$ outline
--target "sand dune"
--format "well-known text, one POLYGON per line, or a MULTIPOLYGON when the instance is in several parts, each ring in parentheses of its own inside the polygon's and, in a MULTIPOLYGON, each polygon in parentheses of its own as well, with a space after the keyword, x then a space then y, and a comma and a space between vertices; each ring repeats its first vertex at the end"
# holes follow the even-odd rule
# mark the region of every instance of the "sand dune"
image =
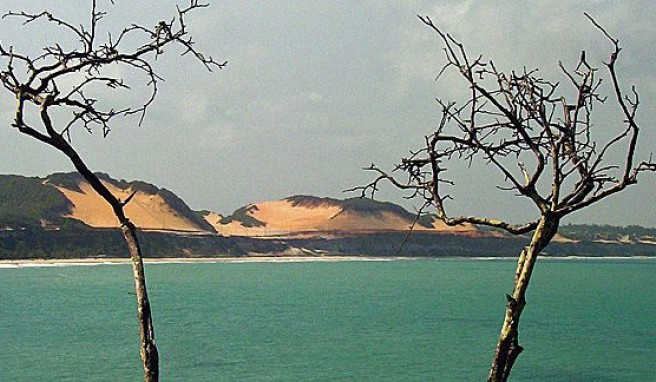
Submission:
MULTIPOLYGON (((338 232, 360 233, 376 231, 407 231, 413 224, 413 220, 388 211, 381 211, 377 213, 365 213, 347 210, 337 203, 319 203, 312 205, 293 204, 290 200, 282 200, 262 202, 247 207, 246 215, 263 224, 260 225, 248 224, 235 220, 224 223, 214 215, 207 215, 206 219, 220 234, 228 236, 252 236, 267 237, 317 233, 338 232)), ((470 225, 451 227, 447 226, 443 223, 436 222, 432 228, 416 224, 413 229, 420 231, 459 232, 466 233, 477 232, 476 228, 470 225)))
POLYGON ((323 231, 329 229, 323 225, 342 210, 342 208, 331 206, 311 208, 300 206, 292 206, 287 200, 280 200, 258 203, 247 214, 266 225, 263 226, 247 227, 237 220, 226 224, 212 220, 206 216, 206 220, 215 227, 218 233, 228 236, 275 236, 284 235, 292 232, 323 231))
MULTIPOLYGON (((414 225, 413 229, 426 232, 455 233, 466 235, 475 235, 480 232, 470 224, 451 228, 438 221, 414 224, 415 217, 400 207, 392 204, 354 198, 345 200, 307 196, 297 196, 281 200, 262 202, 247 206, 237 211, 230 217, 226 218, 214 212, 209 212, 204 215, 205 221, 215 229, 218 234, 226 236, 276 237, 305 235, 327 237, 337 234, 357 234, 387 231, 407 231, 414 225)), ((207 233, 211 228, 176 210, 170 203, 170 197, 165 200, 154 185, 152 190, 140 188, 125 208, 126 214, 139 229, 195 233, 207 233)), ((81 181, 77 187, 52 184, 69 199, 73 206, 68 217, 79 220, 94 228, 113 228, 118 226, 118 222, 110 207, 91 187, 87 182, 81 181)), ((129 183, 103 180, 103 184, 118 198, 124 200, 130 196, 133 190, 129 183)))
MULTIPOLYGON (((203 229, 187 219, 176 214, 160 195, 138 192, 126 206, 125 210, 126 214, 137 227, 148 230, 169 230, 199 232, 203 232, 203 229)), ((74 191, 62 187, 54 186, 60 191, 73 203, 72 213, 68 217, 76 219, 96 228, 109 228, 118 227, 118 222, 110 207, 92 188, 88 183, 83 182, 79 184, 81 192, 74 191)), ((131 189, 121 189, 108 182, 103 181, 106 187, 118 198, 124 200, 132 193, 131 189)))

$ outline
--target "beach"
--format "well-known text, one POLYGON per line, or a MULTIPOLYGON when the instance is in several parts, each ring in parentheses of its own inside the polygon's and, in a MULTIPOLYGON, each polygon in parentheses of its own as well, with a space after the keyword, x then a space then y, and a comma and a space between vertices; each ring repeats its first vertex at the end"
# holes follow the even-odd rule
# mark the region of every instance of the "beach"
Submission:
MULTIPOLYGON (((144 264, 173 264, 196 263, 281 263, 304 262, 341 262, 364 261, 384 261, 411 260, 414 258, 406 257, 372 257, 350 256, 251 256, 247 257, 196 258, 144 258, 144 264)), ((81 258, 77 259, 32 259, 0 260, 0 268, 41 267, 76 266, 113 265, 127 264, 131 263, 130 258, 81 258)))
MULTIPOLYGON (((397 256, 393 257, 353 256, 250 256, 246 257, 200 257, 188 258, 183 257, 169 258, 144 258, 144 263, 150 265, 154 264, 217 263, 287 263, 310 262, 373 262, 408 261, 422 259, 445 260, 497 261, 513 261, 517 258, 511 256, 497 257, 430 257, 426 258, 397 256)), ((130 258, 77 258, 75 259, 28 259, 0 260, 0 268, 50 267, 75 266, 118 265, 131 263, 130 258)), ((587 256, 564 256, 560 257, 546 256, 539 256, 539 261, 612 261, 645 260, 654 259, 654 257, 642 256, 601 256, 597 257, 587 256)))

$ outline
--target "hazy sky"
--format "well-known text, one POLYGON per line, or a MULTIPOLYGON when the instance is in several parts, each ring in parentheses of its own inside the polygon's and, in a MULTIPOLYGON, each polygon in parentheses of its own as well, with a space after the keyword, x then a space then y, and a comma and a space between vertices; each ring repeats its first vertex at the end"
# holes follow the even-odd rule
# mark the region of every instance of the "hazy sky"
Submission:
MULTIPOLYGON (((209 0, 210 6, 189 18, 189 31, 195 36, 199 49, 230 65, 224 70, 208 74, 200 64, 172 49, 157 62, 165 82, 143 125, 137 128, 135 119, 116 124, 108 138, 80 132, 73 135, 74 142, 92 169, 129 180, 140 179, 174 191, 193 208, 229 213, 244 204, 302 194, 343 198, 342 190, 367 182, 372 176, 360 168, 373 162, 388 168, 411 149, 418 149, 440 115, 434 99, 457 97, 463 89, 449 79, 434 81, 444 62, 442 47, 434 33, 418 21, 416 14, 430 15, 438 25, 461 40, 472 55, 481 53, 503 69, 540 68, 544 77, 563 80, 557 69, 558 61, 573 66, 584 48, 595 64, 608 57, 610 45, 582 14, 587 11, 620 40, 624 50, 618 69, 625 84, 636 84, 642 100, 639 118, 643 128, 639 152, 642 159, 655 149, 656 86, 653 78, 656 37, 656 1, 632 1, 403 1, 209 0)), ((15 132, 10 126, 13 101, 7 94, 1 94, 0 172, 42 176, 57 171, 72 171, 72 167, 59 153, 15 132)), ((499 180, 482 165, 454 176, 463 180, 453 192, 452 212, 503 217, 518 222, 535 215, 535 208, 512 197, 487 196, 499 180)), ((566 221, 656 226, 656 178, 647 175, 640 184, 618 196, 575 215, 566 221)), ((109 14, 103 27, 116 30, 134 21, 151 26, 174 15, 176 1, 117 1, 113 8, 108 1, 98 0, 109 14)), ((73 37, 41 26, 20 29, 5 19, 0 24, 0 40, 18 51, 38 49, 40 41, 73 37)), ((1 1, 0 10, 47 9, 76 23, 88 23, 89 1, 1 1)), ((390 188, 381 197, 413 207, 390 188)), ((598 128, 609 132, 618 125, 610 118, 598 128)))

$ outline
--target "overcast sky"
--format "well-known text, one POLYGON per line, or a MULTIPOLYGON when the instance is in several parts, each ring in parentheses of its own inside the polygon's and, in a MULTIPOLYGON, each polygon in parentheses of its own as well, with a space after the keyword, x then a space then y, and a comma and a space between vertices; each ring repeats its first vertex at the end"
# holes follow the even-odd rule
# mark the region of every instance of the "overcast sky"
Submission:
MULTIPOLYGON (((116 178, 143 180, 174 191, 194 209, 208 209, 227 214, 244 204, 302 194, 343 198, 342 190, 367 182, 372 176, 360 168, 374 162, 388 169, 411 149, 418 149, 440 115, 434 99, 457 97, 463 89, 449 79, 434 81, 445 60, 437 36, 417 19, 416 14, 430 15, 437 24, 463 42, 471 55, 481 53, 503 70, 540 67, 542 75, 559 81, 558 60, 573 66, 583 49, 598 67, 608 56, 610 45, 582 14, 587 11, 620 40, 624 49, 618 69, 625 84, 635 84, 642 98, 639 120, 643 127, 639 153, 645 160, 655 148, 656 85, 653 81, 656 1, 406 1, 209 0, 210 6, 189 18, 189 28, 200 50, 230 64, 225 70, 209 73, 190 57, 180 57, 174 48, 158 61, 160 72, 166 79, 142 127, 133 120, 117 123, 107 139, 81 132, 74 135, 74 143, 93 170, 106 172, 116 178)), ((72 171, 72 166, 57 152, 15 132, 10 126, 13 101, 7 94, 1 94, 0 173, 44 176, 57 171, 72 171)), ((509 196, 495 197, 496 174, 488 176, 489 168, 482 166, 460 172, 461 186, 454 189, 451 212, 502 217, 516 222, 535 217, 536 209, 509 196)), ((656 180, 648 174, 640 185, 570 218, 566 222, 655 225, 656 180)), ((117 1, 113 8, 108 1, 98 0, 108 13, 104 26, 108 30, 119 29, 133 21, 148 25, 173 17, 176 1, 117 1)), ((89 1, 30 1, 2 0, 0 10, 47 9, 75 23, 88 23, 89 1)), ((49 38, 65 39, 73 37, 41 27, 17 29, 17 25, 5 19, 0 24, 0 40, 18 51, 38 49, 39 43, 49 38)), ((380 197, 412 207, 390 188, 380 197)), ((609 132, 618 125, 610 119, 604 129, 609 132)))

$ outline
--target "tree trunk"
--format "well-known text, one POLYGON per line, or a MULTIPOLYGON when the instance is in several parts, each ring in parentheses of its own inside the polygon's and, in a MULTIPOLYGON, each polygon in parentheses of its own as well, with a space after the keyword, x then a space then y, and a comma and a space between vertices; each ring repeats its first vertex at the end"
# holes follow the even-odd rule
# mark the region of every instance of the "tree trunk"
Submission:
POLYGON ((137 310, 140 339, 140 353, 143 365, 145 382, 157 382, 159 375, 159 364, 158 351, 156 346, 150 304, 147 293, 142 255, 134 224, 127 218, 124 212, 125 203, 116 198, 111 192, 87 166, 70 144, 60 136, 55 136, 50 144, 66 155, 71 161, 78 172, 88 181, 91 186, 111 207, 118 220, 131 257, 137 302, 137 310))
POLYGON ((126 241, 131 258, 137 301, 137 306, 139 329, 141 345, 140 352, 143 365, 144 377, 144 382, 157 382, 159 376, 158 359, 158 351, 156 346, 150 306, 147 292, 144 269, 141 250, 136 234, 136 228, 129 220, 121 225, 121 230, 126 241))
POLYGON ((488 379, 488 382, 505 382, 508 378, 515 361, 523 350, 518 341, 518 331, 520 318, 526 303, 525 296, 536 260, 541 250, 547 246, 557 231, 560 217, 545 213, 542 217, 538 226, 534 232, 529 245, 522 250, 518 260, 514 283, 513 295, 506 295, 507 303, 504 321, 488 379))

